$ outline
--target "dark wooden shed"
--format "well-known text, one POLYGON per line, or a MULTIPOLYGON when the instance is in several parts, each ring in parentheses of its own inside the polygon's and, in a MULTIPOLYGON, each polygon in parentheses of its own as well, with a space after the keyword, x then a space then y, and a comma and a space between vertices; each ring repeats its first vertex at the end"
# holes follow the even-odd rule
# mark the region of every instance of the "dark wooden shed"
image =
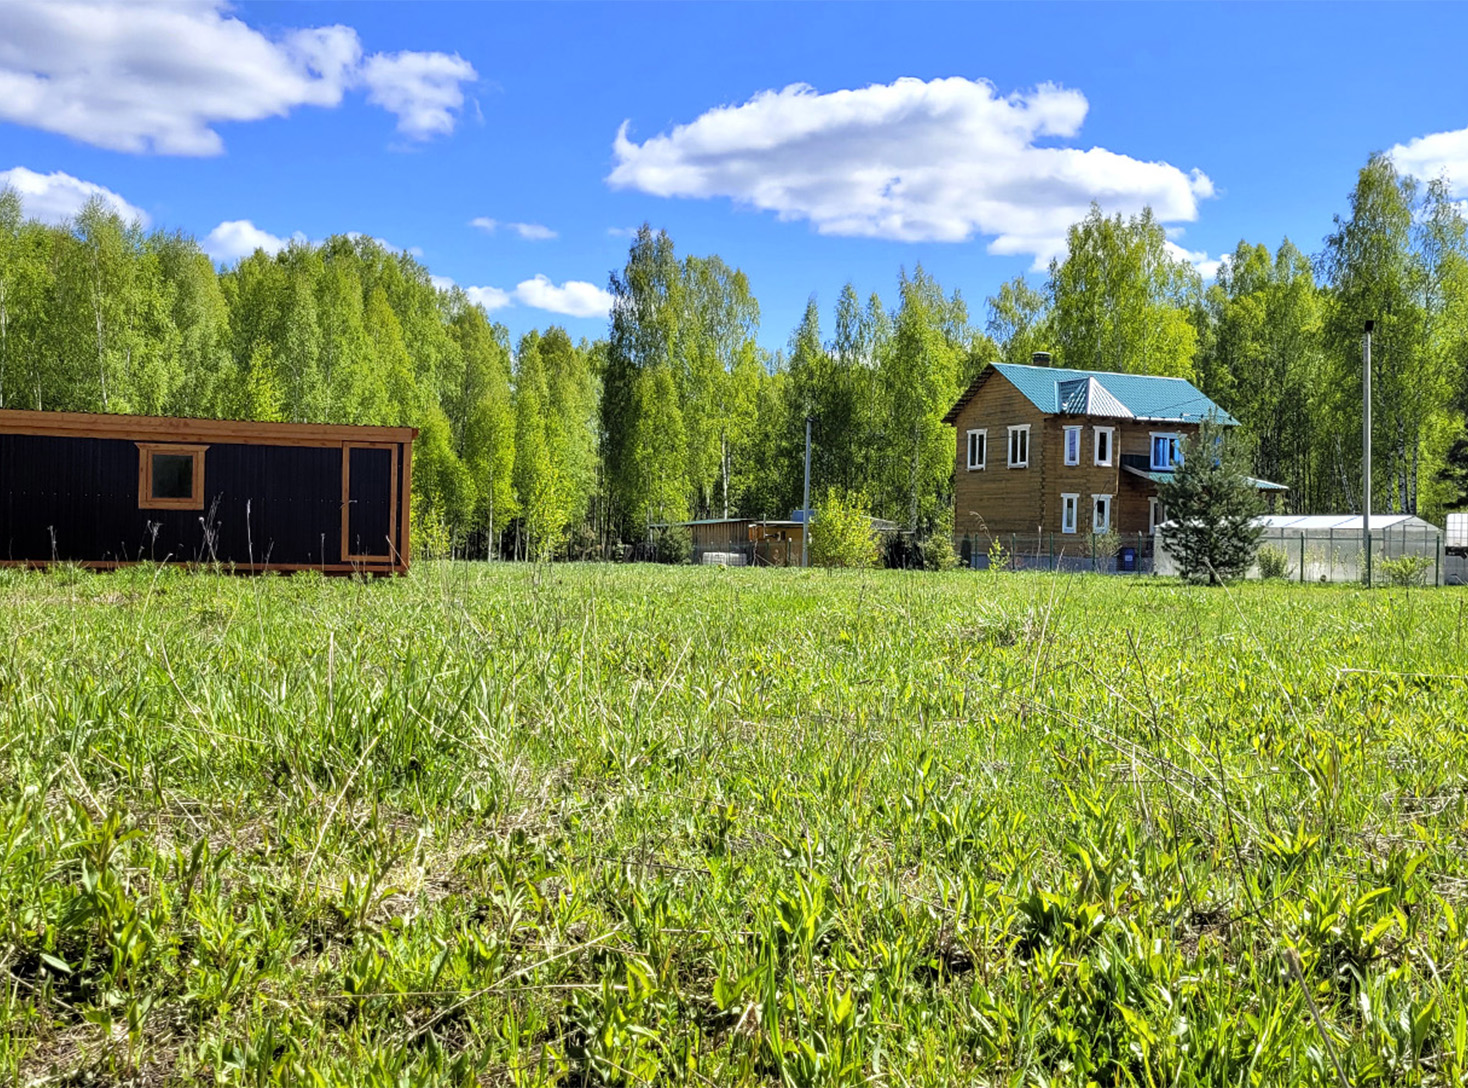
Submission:
POLYGON ((412 429, 0 410, 0 565, 38 565, 66 561, 102 569, 145 561, 224 564, 240 571, 316 569, 328 573, 402 573, 408 568, 412 429))

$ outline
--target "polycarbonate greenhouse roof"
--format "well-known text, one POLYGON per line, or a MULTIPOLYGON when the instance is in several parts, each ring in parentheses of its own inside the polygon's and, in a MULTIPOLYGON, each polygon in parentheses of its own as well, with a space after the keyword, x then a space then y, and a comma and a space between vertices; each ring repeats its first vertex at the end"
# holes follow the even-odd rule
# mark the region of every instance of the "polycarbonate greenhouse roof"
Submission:
MULTIPOLYGON (((1359 514, 1295 515, 1265 515, 1255 520, 1267 529, 1278 530, 1290 530, 1310 532, 1336 530, 1360 530, 1363 517, 1359 514)), ((1371 530, 1391 528, 1407 528, 1425 531, 1439 531, 1436 526, 1414 515, 1404 514, 1372 514, 1370 521, 1371 530)))

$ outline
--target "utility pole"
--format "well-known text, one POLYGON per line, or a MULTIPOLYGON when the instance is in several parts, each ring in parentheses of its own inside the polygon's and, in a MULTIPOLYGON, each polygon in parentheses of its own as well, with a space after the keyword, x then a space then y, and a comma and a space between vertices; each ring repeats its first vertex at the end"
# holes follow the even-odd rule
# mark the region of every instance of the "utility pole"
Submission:
POLYGON ((806 419, 803 504, 803 517, 801 563, 803 568, 808 566, 808 543, 811 524, 810 493, 811 443, 813 417, 808 415, 806 419))
POLYGON ((1375 321, 1367 320, 1364 327, 1363 348, 1363 519, 1362 527, 1365 568, 1365 584, 1369 588, 1372 582, 1372 550, 1370 521, 1372 505, 1372 475, 1371 452, 1372 429, 1371 416, 1371 336, 1375 321))

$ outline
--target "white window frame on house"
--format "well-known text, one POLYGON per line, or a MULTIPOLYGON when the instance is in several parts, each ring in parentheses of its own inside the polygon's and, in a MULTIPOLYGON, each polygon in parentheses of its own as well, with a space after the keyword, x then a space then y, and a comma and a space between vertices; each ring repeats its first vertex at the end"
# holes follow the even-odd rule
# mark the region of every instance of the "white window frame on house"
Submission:
POLYGON ((1149 518, 1148 531, 1149 535, 1155 534, 1157 527, 1167 520, 1165 507, 1158 497, 1152 496, 1149 500, 1149 518))
POLYGON ((1109 427, 1095 426, 1093 440, 1094 462, 1096 466, 1110 467, 1114 462, 1115 428, 1109 427), (1104 433, 1106 437, 1105 445, 1106 449, 1104 459, 1102 455, 1100 437, 1104 433))
POLYGON ((1078 525, 1078 519, 1079 493, 1062 493, 1061 498, 1062 505, 1061 516, 1061 533, 1066 534, 1076 534, 1078 525))
POLYGON ((987 450, 987 429, 972 429, 967 432, 967 468, 971 471, 984 470, 986 466, 987 450))
POLYGON ((1176 432, 1150 432, 1150 445, 1149 460, 1152 471, 1172 471, 1181 462, 1180 449, 1180 435, 1176 432), (1157 443, 1159 439, 1167 439, 1171 441, 1168 447, 1169 461, 1165 464, 1160 464, 1157 459, 1157 443))
POLYGON ((1008 467, 1012 469, 1017 468, 1027 468, 1029 462, 1028 458, 1030 439, 1031 424, 1013 425, 1008 427, 1008 467), (1016 459, 1018 441, 1022 435, 1023 459, 1016 459))
POLYGON ((1068 466, 1079 466, 1080 462, 1081 438, 1082 426, 1066 426, 1063 431, 1064 464, 1068 466))
POLYGON ((1110 531, 1112 519, 1112 505, 1113 496, 1109 494, 1100 494, 1092 493, 1092 533, 1097 534, 1103 534, 1110 531), (1098 507, 1104 508, 1104 517, 1098 516, 1098 507))

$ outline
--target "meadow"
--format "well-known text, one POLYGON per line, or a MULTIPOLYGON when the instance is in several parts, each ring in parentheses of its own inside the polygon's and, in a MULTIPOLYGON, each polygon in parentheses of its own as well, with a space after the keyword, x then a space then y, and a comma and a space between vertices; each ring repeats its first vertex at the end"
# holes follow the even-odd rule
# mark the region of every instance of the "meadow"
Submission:
POLYGON ((166 569, 0 573, 0 1080, 15 1084, 1056 1085, 1468 1084, 1468 667, 1464 591, 1251 584, 1211 591, 1153 578, 422 563, 406 579, 232 578, 166 569))

